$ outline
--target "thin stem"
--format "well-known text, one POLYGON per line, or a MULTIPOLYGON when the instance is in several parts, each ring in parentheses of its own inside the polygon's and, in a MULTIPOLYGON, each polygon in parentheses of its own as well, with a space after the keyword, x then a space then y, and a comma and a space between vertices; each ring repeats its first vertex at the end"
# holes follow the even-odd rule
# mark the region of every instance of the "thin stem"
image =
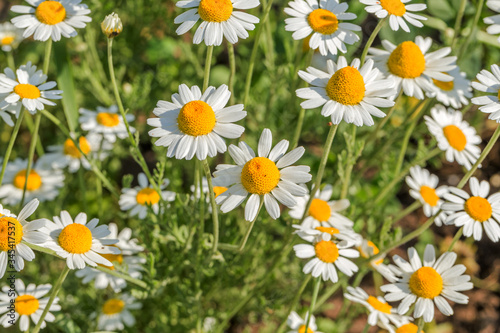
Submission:
POLYGON ((26 169, 25 182, 23 190, 22 197, 20 204, 20 207, 22 207, 24 203, 26 194, 29 177, 31 173, 35 151, 36 144, 41 120, 41 112, 38 112, 35 117, 35 126, 31 140, 28 156, 28 164, 26 169))
POLYGON ((236 71, 236 67, 235 54, 234 45, 228 42, 228 53, 229 59, 230 75, 228 85, 229 90, 231 93, 230 101, 230 105, 234 105, 235 100, 234 87, 234 82, 236 71))
POLYGON ((474 19, 473 24, 471 28, 471 32, 462 46, 459 54, 458 59, 462 59, 461 58, 463 54, 467 49, 469 44, 475 35, 476 35, 477 25, 479 21, 482 11, 484 3, 484 0, 479 0, 474 19))
POLYGON ((301 108, 299 112, 298 121, 297 119, 297 124, 292 141, 292 149, 294 149, 298 146, 298 142, 299 142, 305 116, 305 109, 303 108, 301 108))
POLYGON ((48 73, 52 48, 52 40, 53 39, 49 38, 46 43, 45 53, 43 67, 43 72, 46 76, 48 73))
POLYGON ((15 71, 16 67, 15 68, 15 63, 13 53, 13 51, 9 51, 11 52, 6 52, 7 54, 7 61, 8 67, 15 71))
POLYGON ((3 159, 2 168, 0 172, 0 185, 2 185, 3 180, 7 164, 9 160, 11 153, 21 125, 24 115, 25 110, 23 106, 20 111, 19 115, 14 126, 12 133, 10 137, 9 143, 3 159))
MULTIPOLYGON (((344 199, 346 198, 348 193, 351 175, 354 164, 352 160, 353 156, 353 152, 349 150, 346 167, 344 180, 343 181, 340 199, 344 199)), ((352 138, 353 142, 349 144, 354 148, 352 148, 355 152, 355 145, 357 126, 353 124, 352 123, 353 128, 352 133, 352 138)))
POLYGON ((364 64, 368 51, 379 32, 387 19, 387 17, 380 20, 372 33, 369 38, 362 53, 360 61, 362 66, 364 64))
POLYGON ((245 235, 243 240, 240 245, 238 249, 239 252, 242 252, 248 240, 255 223, 256 223, 258 217, 262 207, 264 203, 264 199, 262 198, 261 198, 259 207, 256 215, 254 219, 250 224, 245 235))
POLYGON ((415 333, 422 333, 423 331, 424 326, 425 322, 424 323, 423 317, 420 317, 417 321, 417 327, 418 325, 417 332, 415 333))
POLYGON ((209 165, 207 160, 202 161, 203 165, 208 184, 209 189, 210 201, 212 210, 213 232, 213 236, 214 238, 212 246, 212 257, 216 253, 218 245, 219 235, 219 228, 218 209, 217 205, 215 201, 215 195, 213 187, 212 178, 209 165))
POLYGON ((463 233, 463 225, 455 235, 451 242, 449 247, 447 251, 449 252, 452 251, 457 241, 459 240, 463 233))
POLYGON ((468 0, 461 0, 461 1, 457 14, 454 27, 454 35, 452 40, 451 47, 453 49, 455 48, 460 30, 465 9, 467 1, 468 0))
POLYGON ((422 203, 419 201, 415 201, 415 202, 403 210, 393 217, 393 223, 395 223, 402 219, 404 217, 410 214, 414 211, 422 207, 422 203))
POLYGON ((321 283, 321 277, 317 277, 315 281, 313 294, 308 314, 307 315, 305 327, 305 332, 308 332, 308 330, 312 314, 314 310, 316 301, 318 296, 321 283))
POLYGON ((203 91, 204 92, 208 88, 210 75, 211 66, 213 53, 214 46, 208 46, 207 48, 207 52, 204 71, 203 91))
POLYGON ((83 203, 83 205, 84 211, 88 211, 87 206, 86 187, 85 181, 84 178, 84 170, 83 165, 80 164, 80 169, 79 167, 78 173, 79 185, 81 193, 81 200, 83 203))
POLYGON ((298 291, 295 295, 291 303, 289 310, 286 315, 285 319, 279 327, 277 331, 277 333, 283 333, 286 327, 288 317, 292 311, 293 311, 300 299, 305 289, 309 282, 312 278, 312 275, 307 275, 306 279, 303 282, 300 287, 298 291))
POLYGON ((399 101, 401 100, 401 95, 402 97, 403 90, 401 89, 396 99, 395 100, 395 104, 391 107, 387 113, 386 117, 383 118, 377 125, 373 133, 369 134, 374 140, 377 140, 377 138, 379 131, 383 128, 390 118, 394 112, 397 106, 399 101))

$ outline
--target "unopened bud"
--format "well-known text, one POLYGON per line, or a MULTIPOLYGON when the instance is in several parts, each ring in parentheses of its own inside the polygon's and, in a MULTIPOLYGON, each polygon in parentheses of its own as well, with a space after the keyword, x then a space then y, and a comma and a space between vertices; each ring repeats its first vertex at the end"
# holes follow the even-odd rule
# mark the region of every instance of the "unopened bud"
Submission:
POLYGON ((102 32, 109 38, 113 38, 117 36, 122 32, 123 28, 123 26, 121 20, 118 15, 118 14, 113 13, 111 14, 106 16, 101 25, 102 32))

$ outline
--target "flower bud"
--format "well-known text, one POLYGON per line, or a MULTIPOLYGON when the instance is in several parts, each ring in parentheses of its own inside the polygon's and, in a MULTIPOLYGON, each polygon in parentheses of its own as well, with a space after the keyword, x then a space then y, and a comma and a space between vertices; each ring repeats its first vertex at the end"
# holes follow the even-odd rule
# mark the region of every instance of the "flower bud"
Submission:
POLYGON ((123 29, 123 26, 121 20, 118 15, 113 12, 112 14, 106 16, 101 25, 102 32, 109 38, 113 38, 119 35, 123 29))

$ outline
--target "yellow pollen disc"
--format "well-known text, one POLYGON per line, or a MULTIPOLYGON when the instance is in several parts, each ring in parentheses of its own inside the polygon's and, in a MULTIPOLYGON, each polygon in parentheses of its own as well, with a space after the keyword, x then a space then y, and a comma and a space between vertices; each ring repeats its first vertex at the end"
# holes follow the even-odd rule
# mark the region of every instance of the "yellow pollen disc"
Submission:
POLYGON ((387 303, 379 301, 376 297, 370 296, 369 296, 367 300, 368 303, 376 310, 387 314, 391 314, 391 311, 392 307, 387 303))
POLYGON ((104 314, 109 315, 117 314, 122 312, 125 306, 125 302, 121 300, 117 299, 111 299, 107 301, 106 301, 103 306, 102 311, 104 314))
POLYGON ((462 130, 458 127, 454 125, 449 125, 443 128, 443 133, 448 142, 449 142, 450 146, 458 151, 463 151, 465 148, 467 143, 467 139, 465 135, 462 130))
POLYGON ((471 217, 475 220, 480 222, 484 222, 491 218, 492 214, 492 207, 488 200, 481 197, 475 196, 471 197, 465 202, 464 209, 470 217, 471 217))
POLYGON ((397 48, 390 54, 387 65, 391 73, 402 78, 412 79, 421 76, 425 69, 426 61, 420 47, 413 42, 409 41, 405 41, 397 46, 397 48))
MULTIPOLYGON (((418 329, 418 326, 412 323, 409 323, 400 327, 396 330, 396 333, 417 333, 418 329)), ((423 333, 424 333, 424 331, 420 331, 423 333)))
POLYGON ((403 4, 401 0, 380 0, 380 4, 389 14, 397 16, 402 16, 406 13, 406 9, 404 4, 403 4))
POLYGON ((120 123, 120 119, 118 115, 119 114, 113 113, 100 112, 99 114, 98 112, 96 119, 99 124, 106 127, 114 127, 116 126, 120 123))
POLYGON ((23 235, 23 228, 19 221, 14 218, 10 217, 2 217, 0 220, 0 251, 7 251, 12 249, 12 245, 17 246, 21 242, 23 235))
POLYGON ((313 217, 315 219, 320 222, 324 222, 328 221, 331 216, 331 208, 326 201, 319 199, 316 198, 312 200, 309 210, 309 215, 313 217))
POLYGON ((334 235, 339 233, 339 230, 335 228, 331 227, 325 227, 319 226, 321 227, 316 227, 315 229, 321 232, 326 233, 327 233, 333 236, 334 235))
POLYGON ((222 22, 226 21, 231 17, 233 10, 233 5, 231 0, 201 0, 198 8, 198 12, 202 20, 209 22, 222 22))
MULTIPOLYGON (((306 333, 306 325, 301 325, 298 330, 298 333, 306 333)), ((307 333, 314 333, 314 331, 310 328, 308 326, 307 331, 307 333)))
POLYGON ((424 201, 431 206, 434 207, 438 204, 439 198, 439 197, 436 193, 435 189, 425 185, 420 187, 420 193, 424 201))
POLYGON ((36 312, 39 308, 39 301, 34 296, 30 295, 22 295, 15 298, 15 311, 20 315, 30 315, 36 312))
POLYGON ((184 133, 191 136, 199 136, 209 134, 215 126, 216 122, 215 114, 211 106, 204 102, 199 100, 195 101, 191 101, 183 106, 177 118, 179 129, 184 133))
POLYGON ((327 95, 333 100, 344 105, 357 105, 363 100, 366 90, 363 77, 356 68, 348 66, 338 70, 329 80, 326 89, 327 95))
POLYGON ((242 170, 241 179, 242 184, 249 193, 262 195, 271 192, 278 184, 280 177, 280 173, 274 162, 265 157, 255 157, 246 163, 242 170))
POLYGON ((432 79, 433 82, 435 86, 444 91, 452 91, 454 88, 454 82, 453 80, 448 82, 441 81, 434 79, 432 79))
POLYGON ((16 174, 13 181, 13 185, 17 188, 20 189, 24 189, 25 184, 27 181, 27 183, 26 187, 27 191, 34 191, 38 189, 42 186, 42 179, 40 175, 34 170, 31 170, 27 180, 26 182, 26 169, 23 169, 16 174))
POLYGON ((19 84, 14 87, 14 92, 18 95, 19 95, 21 99, 36 99, 40 97, 41 95, 40 91, 36 86, 29 84, 19 84))
POLYGON ((410 278, 409 283, 409 287, 412 293, 419 297, 425 298, 432 299, 440 294, 443 288, 443 280, 439 273, 433 268, 425 266, 421 268, 414 272, 410 278))
POLYGON ((326 263, 334 263, 337 259, 339 257, 339 253, 338 248, 334 242, 330 241, 326 241, 322 240, 314 245, 315 249, 316 257, 322 261, 326 263))
POLYGON ((325 9, 320 8, 313 11, 309 14, 307 19, 310 26, 315 32, 323 34, 328 35, 332 34, 338 30, 339 24, 338 20, 335 14, 325 9))
POLYGON ((59 235, 58 238, 59 245, 66 251, 70 253, 76 254, 80 254, 88 252, 91 248, 92 244, 92 235, 90 229, 85 226, 81 224, 76 223, 72 223, 64 228, 59 235))
POLYGON ((213 187, 214 193, 216 198, 220 195, 228 190, 229 189, 225 187, 215 186, 213 187))
MULTIPOLYGON (((377 246, 371 241, 367 241, 367 246, 372 249, 373 255, 377 255, 379 252, 379 250, 377 246)), ((357 247, 360 254, 363 258, 368 258, 371 256, 370 254, 365 252, 362 246, 358 246, 360 247, 357 247)), ((384 259, 383 258, 375 262, 376 265, 382 264, 384 259)))
POLYGON ((5 37, 0 40, 0 45, 9 45, 13 43, 15 39, 15 37, 9 36, 5 37))
MULTIPOLYGON (((64 144, 63 149, 63 153, 74 158, 80 158, 83 156, 82 155, 75 145, 72 139, 67 139, 64 144)), ((85 155, 87 155, 91 150, 90 146, 86 138, 84 137, 80 137, 79 140, 79 144, 80 148, 85 155)))
POLYGON ((49 25, 54 25, 59 23, 63 21, 66 17, 66 11, 63 5, 58 1, 43 1, 37 8, 35 14, 36 18, 42 23, 49 25))
POLYGON ((144 188, 139 191, 136 196, 137 203, 144 206, 147 205, 153 205, 157 204, 160 200, 160 196, 157 191, 151 188, 144 188))

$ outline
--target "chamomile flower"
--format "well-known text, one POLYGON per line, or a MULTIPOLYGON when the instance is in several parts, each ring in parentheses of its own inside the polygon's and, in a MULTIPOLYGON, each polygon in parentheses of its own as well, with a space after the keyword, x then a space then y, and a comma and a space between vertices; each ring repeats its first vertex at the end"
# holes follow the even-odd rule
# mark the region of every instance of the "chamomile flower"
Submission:
POLYGON ((451 51, 451 47, 446 47, 430 53, 427 53, 433 43, 431 37, 423 38, 417 35, 415 42, 409 41, 403 42, 397 46, 386 40, 382 40, 382 45, 386 50, 381 50, 374 48, 370 48, 369 50, 376 65, 386 77, 395 79, 397 91, 403 89, 405 95, 419 99, 424 99, 424 94, 423 90, 427 92, 432 92, 434 88, 430 79, 435 79, 444 82, 448 82, 453 80, 452 76, 445 73, 452 70, 456 67, 455 62, 458 57, 452 56, 447 56, 451 51))
POLYGON ((114 13, 107 15, 101 24, 101 29, 104 34, 109 38, 113 38, 117 36, 121 33, 123 29, 123 25, 121 20, 117 13, 112 12, 114 13))
MULTIPOLYGON (((115 105, 108 108, 102 107, 97 107, 95 111, 82 108, 79 111, 81 115, 79 121, 83 130, 92 133, 102 135, 104 139, 112 143, 116 142, 116 138, 123 139, 127 138, 128 134, 126 126, 122 116, 120 114, 117 106, 115 105)), ((130 113, 126 114, 126 119, 129 123, 135 120, 135 116, 130 113)), ((135 133, 135 128, 129 126, 130 132, 135 133)))
POLYGON ((17 28, 9 22, 5 22, 0 24, 0 48, 5 52, 9 52, 17 48, 20 42, 24 39, 22 35, 22 30, 17 28))
POLYGON ((259 6, 260 0, 183 0, 176 3, 177 7, 185 9, 190 9, 175 18, 174 23, 181 24, 176 31, 179 36, 189 31, 198 21, 201 17, 202 22, 196 31, 193 40, 194 44, 198 44, 204 41, 207 46, 217 45, 221 45, 224 37, 232 44, 238 43, 238 38, 245 39, 249 37, 248 31, 254 30, 256 25, 260 20, 256 17, 240 10, 250 9, 259 6))
POLYGON ((46 75, 29 61, 25 65, 20 66, 15 72, 9 68, 5 68, 4 75, 0 73, 0 93, 4 96, 0 101, 0 110, 11 106, 16 112, 18 116, 22 105, 32 114, 34 114, 39 110, 44 110, 46 105, 53 106, 57 104, 50 100, 61 99, 62 90, 50 90, 57 85, 55 81, 44 82, 48 79, 46 75))
POLYGON ((258 146, 258 157, 255 153, 245 142, 240 142, 239 147, 230 144, 229 153, 237 165, 220 164, 216 168, 215 177, 219 185, 229 189, 218 196, 215 201, 221 205, 221 212, 227 213, 241 204, 250 195, 245 207, 245 219, 252 222, 256 217, 262 200, 271 218, 276 219, 280 216, 280 209, 278 201, 289 208, 294 206, 297 202, 296 197, 304 196, 307 192, 306 188, 299 185, 309 182, 312 178, 309 172, 311 167, 305 166, 291 166, 301 158, 305 150, 302 146, 286 153, 289 143, 286 139, 281 141, 272 149, 272 132, 265 128, 261 135, 258 146))
POLYGON ((399 314, 405 314, 409 310, 411 305, 415 302, 415 308, 413 314, 414 318, 419 318, 423 316, 424 322, 431 322, 434 318, 434 303, 444 315, 449 316, 453 314, 453 310, 446 300, 447 299, 456 303, 463 304, 468 304, 468 297, 460 293, 460 291, 471 290, 473 286, 468 275, 462 275, 467 268, 463 265, 454 265, 457 255, 452 252, 447 252, 443 254, 436 260, 434 247, 429 244, 425 248, 423 264, 416 250, 412 247, 408 251, 409 262, 396 255, 393 258, 394 262, 399 266, 402 276, 397 283, 382 286, 381 290, 386 293, 385 298, 388 302, 402 301, 398 308, 399 314))
MULTIPOLYGON (((162 191, 159 193, 150 185, 145 173, 140 173, 138 176, 138 180, 139 186, 132 188, 128 188, 122 189, 122 194, 119 201, 121 210, 126 211, 130 211, 130 216, 136 216, 140 219, 146 218, 149 208, 156 214, 158 214, 160 208, 159 204, 160 200, 170 202, 175 200, 175 192, 167 191, 162 191)), ((167 178, 163 182, 160 186, 161 191, 166 188, 170 182, 167 178)))
POLYGON ((167 156, 190 160, 195 156, 200 160, 215 156, 217 152, 222 153, 226 151, 227 147, 222 137, 233 139, 239 138, 244 131, 244 127, 232 123, 244 118, 247 114, 242 104, 226 107, 231 95, 226 84, 217 88, 210 86, 203 94, 197 86, 189 87, 182 83, 179 87, 179 92, 172 95, 172 102, 159 101, 153 112, 159 118, 151 118, 147 121, 150 126, 157 127, 149 132, 149 136, 161 138, 154 145, 168 147, 167 156))
MULTIPOLYGON (((44 297, 52 290, 52 285, 48 284, 39 285, 29 284, 27 287, 21 279, 16 278, 14 291, 10 286, 4 286, 0 295, 0 313, 8 312, 0 316, 0 324, 6 328, 13 326, 19 320, 19 328, 22 332, 30 330, 30 318, 33 323, 36 326, 40 320, 41 316, 48 304, 49 297, 44 297), (11 315, 15 315, 13 319, 11 315)), ((46 322, 51 322, 55 321, 55 316, 50 312, 60 311, 62 307, 58 304, 59 298, 55 297, 41 325, 42 329, 46 327, 46 322)))
MULTIPOLYGON (((200 186, 191 185, 190 188, 191 192, 193 192, 195 198, 198 199, 201 197, 201 192, 205 194, 207 202, 211 201, 209 195, 208 197, 209 191, 209 189, 208 182, 205 176, 202 179, 202 185, 200 186)), ((229 188, 222 186, 218 186, 218 179, 212 178, 212 183, 215 197, 217 197, 221 194, 225 192, 229 188)), ((211 209, 210 205, 208 208, 211 209)))
MULTIPOLYGON (((498 15, 490 16, 483 19, 484 23, 489 24, 491 25, 486 30, 489 34, 493 35, 496 35, 500 33, 500 15, 496 14, 498 15)), ((486 4, 487 7, 496 12, 500 12, 500 1, 498 0, 488 0, 486 4)), ((500 37, 498 39, 500 42, 500 37)))
POLYGON ((424 4, 406 4, 412 0, 360 0, 360 2, 366 5, 365 9, 368 13, 372 13, 379 18, 386 18, 389 14, 389 25, 393 31, 398 31, 400 27, 406 32, 410 32, 410 29, 407 24, 406 21, 412 25, 419 28, 423 27, 423 25, 420 21, 428 20, 423 16, 412 13, 415 12, 419 12, 424 10, 428 7, 424 4))
POLYGON ((351 276, 358 271, 358 267, 353 262, 345 258, 355 258, 359 257, 359 252, 351 248, 352 244, 344 241, 340 242, 333 241, 331 235, 327 233, 323 233, 315 238, 312 244, 298 244, 293 247, 297 257, 303 259, 313 258, 303 267, 303 271, 306 275, 310 273, 315 278, 321 276, 324 281, 330 280, 335 284, 338 280, 337 269, 346 275, 351 276))
POLYGON ((312 86, 296 90, 297 96, 307 100, 300 104, 305 109, 312 109, 322 106, 321 114, 326 117, 331 116, 332 124, 338 124, 343 120, 349 123, 353 123, 357 126, 370 126, 374 124, 373 117, 383 117, 387 116, 378 107, 391 107, 395 102, 386 98, 395 95, 394 80, 379 79, 379 70, 373 67, 373 60, 368 60, 360 69, 360 60, 355 58, 349 67, 345 58, 340 56, 336 65, 332 60, 327 62, 327 73, 312 67, 307 67, 307 72, 299 71, 299 76, 312 86))
MULTIPOLYGON (((443 186, 437 187, 439 180, 437 176, 429 173, 431 172, 418 166, 415 166, 410 169, 410 175, 406 177, 406 182, 410 189, 409 193, 414 199, 418 200, 422 203, 425 216, 430 217, 436 214, 441 208, 443 202, 442 197, 449 192, 447 186, 443 186)), ((441 212, 434 220, 437 226, 441 226, 446 219, 447 216, 445 212, 441 212)))
MULTIPOLYGON (((390 282, 395 282, 397 279, 398 270, 392 265, 388 265, 384 264, 385 255, 379 259, 370 261, 370 266, 374 269, 386 279, 390 282)), ((378 247, 371 241, 366 239, 362 239, 362 241, 357 244, 357 248, 360 253, 360 256, 367 259, 373 256, 378 254, 380 251, 378 247)))
POLYGON ((433 92, 427 92, 427 96, 431 98, 434 97, 440 102, 446 106, 450 106, 456 109, 459 109, 463 106, 469 103, 468 99, 472 98, 472 93, 471 82, 466 77, 465 72, 461 72, 457 65, 456 68, 446 73, 453 77, 453 80, 447 82, 431 79, 435 89, 433 92))
POLYGON ((319 49, 320 53, 325 56, 329 53, 336 55, 339 51, 343 53, 348 52, 345 44, 352 45, 360 39, 353 31, 361 31, 361 27, 351 23, 339 21, 348 21, 356 19, 356 15, 352 13, 346 13, 349 7, 347 3, 339 3, 335 0, 326 0, 322 1, 316 0, 295 0, 288 3, 289 7, 285 8, 285 13, 293 17, 285 19, 285 30, 294 32, 292 36, 295 40, 300 40, 306 38, 311 35, 309 44, 312 49, 319 49))
POLYGON ((24 187, 26 183, 26 189, 25 200, 27 201, 36 198, 42 202, 54 200, 59 193, 59 189, 63 187, 65 178, 63 172, 59 169, 49 168, 37 161, 33 166, 28 177, 26 177, 28 160, 17 159, 8 163, 5 172, 3 185, 0 186, 0 197, 5 204, 12 205, 16 205, 22 200, 24 187))
POLYGON ((130 327, 134 326, 136 322, 135 318, 129 310, 137 310, 141 308, 143 304, 136 302, 134 297, 128 294, 122 294, 107 300, 102 307, 101 312, 98 318, 98 329, 109 331, 119 331, 124 330, 125 326, 130 327))
POLYGON ((17 217, 8 210, 4 209, 0 204, 0 279, 4 276, 6 269, 20 271, 24 268, 24 260, 31 261, 35 258, 35 254, 30 247, 22 243, 23 240, 29 243, 36 244, 42 244, 49 238, 37 230, 45 225, 45 220, 35 220, 28 223, 27 218, 32 215, 39 205, 39 201, 34 199, 26 204, 17 217))
POLYGON ((471 101, 473 104, 480 105, 479 110, 484 113, 490 114, 488 118, 497 122, 500 123, 500 98, 499 100, 500 92, 500 67, 494 63, 491 67, 491 72, 483 69, 476 77, 479 82, 472 82, 473 88, 481 92, 492 93, 492 95, 488 95, 472 98, 471 101))
POLYGON ((468 237, 473 236, 476 241, 481 240, 483 233, 483 227, 487 236, 494 242, 498 242, 500 239, 500 192, 489 196, 490 186, 487 181, 483 181, 479 182, 477 178, 473 177, 469 180, 469 184, 472 196, 466 192, 458 188, 450 187, 449 193, 444 196, 446 201, 443 205, 443 210, 447 212, 449 215, 446 221, 447 224, 453 224, 458 227, 463 227, 463 234, 468 237))
POLYGON ((446 153, 446 158, 448 162, 456 161, 469 170, 480 156, 480 149, 478 145, 482 140, 476 133, 475 129, 462 119, 462 112, 451 109, 446 110, 443 106, 439 105, 431 109, 431 117, 424 116, 428 128, 431 133, 436 139, 439 148, 446 153))
POLYGON ((54 250, 58 256, 66 259, 67 266, 71 269, 83 269, 87 265, 95 267, 99 264, 109 267, 114 265, 102 255, 104 254, 119 254, 120 250, 116 247, 108 245, 116 244, 119 240, 104 238, 111 233, 106 225, 97 226, 99 221, 96 217, 87 223, 87 215, 84 213, 80 213, 76 216, 74 221, 67 211, 62 211, 59 217, 54 215, 53 222, 46 220, 45 227, 39 230, 49 236, 49 240, 42 246, 54 250))
MULTIPOLYGON (((293 310, 287 318, 287 324, 290 329, 287 333, 304 333, 306 328, 306 323, 308 315, 306 312, 305 319, 301 317, 293 310)), ((316 319, 314 315, 311 314, 309 321, 308 329, 307 333, 323 333, 318 331, 317 330, 316 319)))
POLYGON ((14 18, 10 21, 18 28, 25 29, 23 34, 25 38, 29 37, 33 35, 34 40, 45 41, 50 38, 54 41, 59 41, 62 36, 68 38, 77 36, 76 28, 85 28, 86 23, 93 21, 88 15, 91 12, 85 4, 81 4, 81 0, 26 0, 30 6, 12 6, 11 10, 16 13, 26 14, 14 18))
MULTIPOLYGON (((418 331, 418 326, 413 323, 409 322, 406 323, 400 326, 396 329, 395 333, 417 333, 418 331)), ((422 329, 421 333, 425 333, 422 329)))

